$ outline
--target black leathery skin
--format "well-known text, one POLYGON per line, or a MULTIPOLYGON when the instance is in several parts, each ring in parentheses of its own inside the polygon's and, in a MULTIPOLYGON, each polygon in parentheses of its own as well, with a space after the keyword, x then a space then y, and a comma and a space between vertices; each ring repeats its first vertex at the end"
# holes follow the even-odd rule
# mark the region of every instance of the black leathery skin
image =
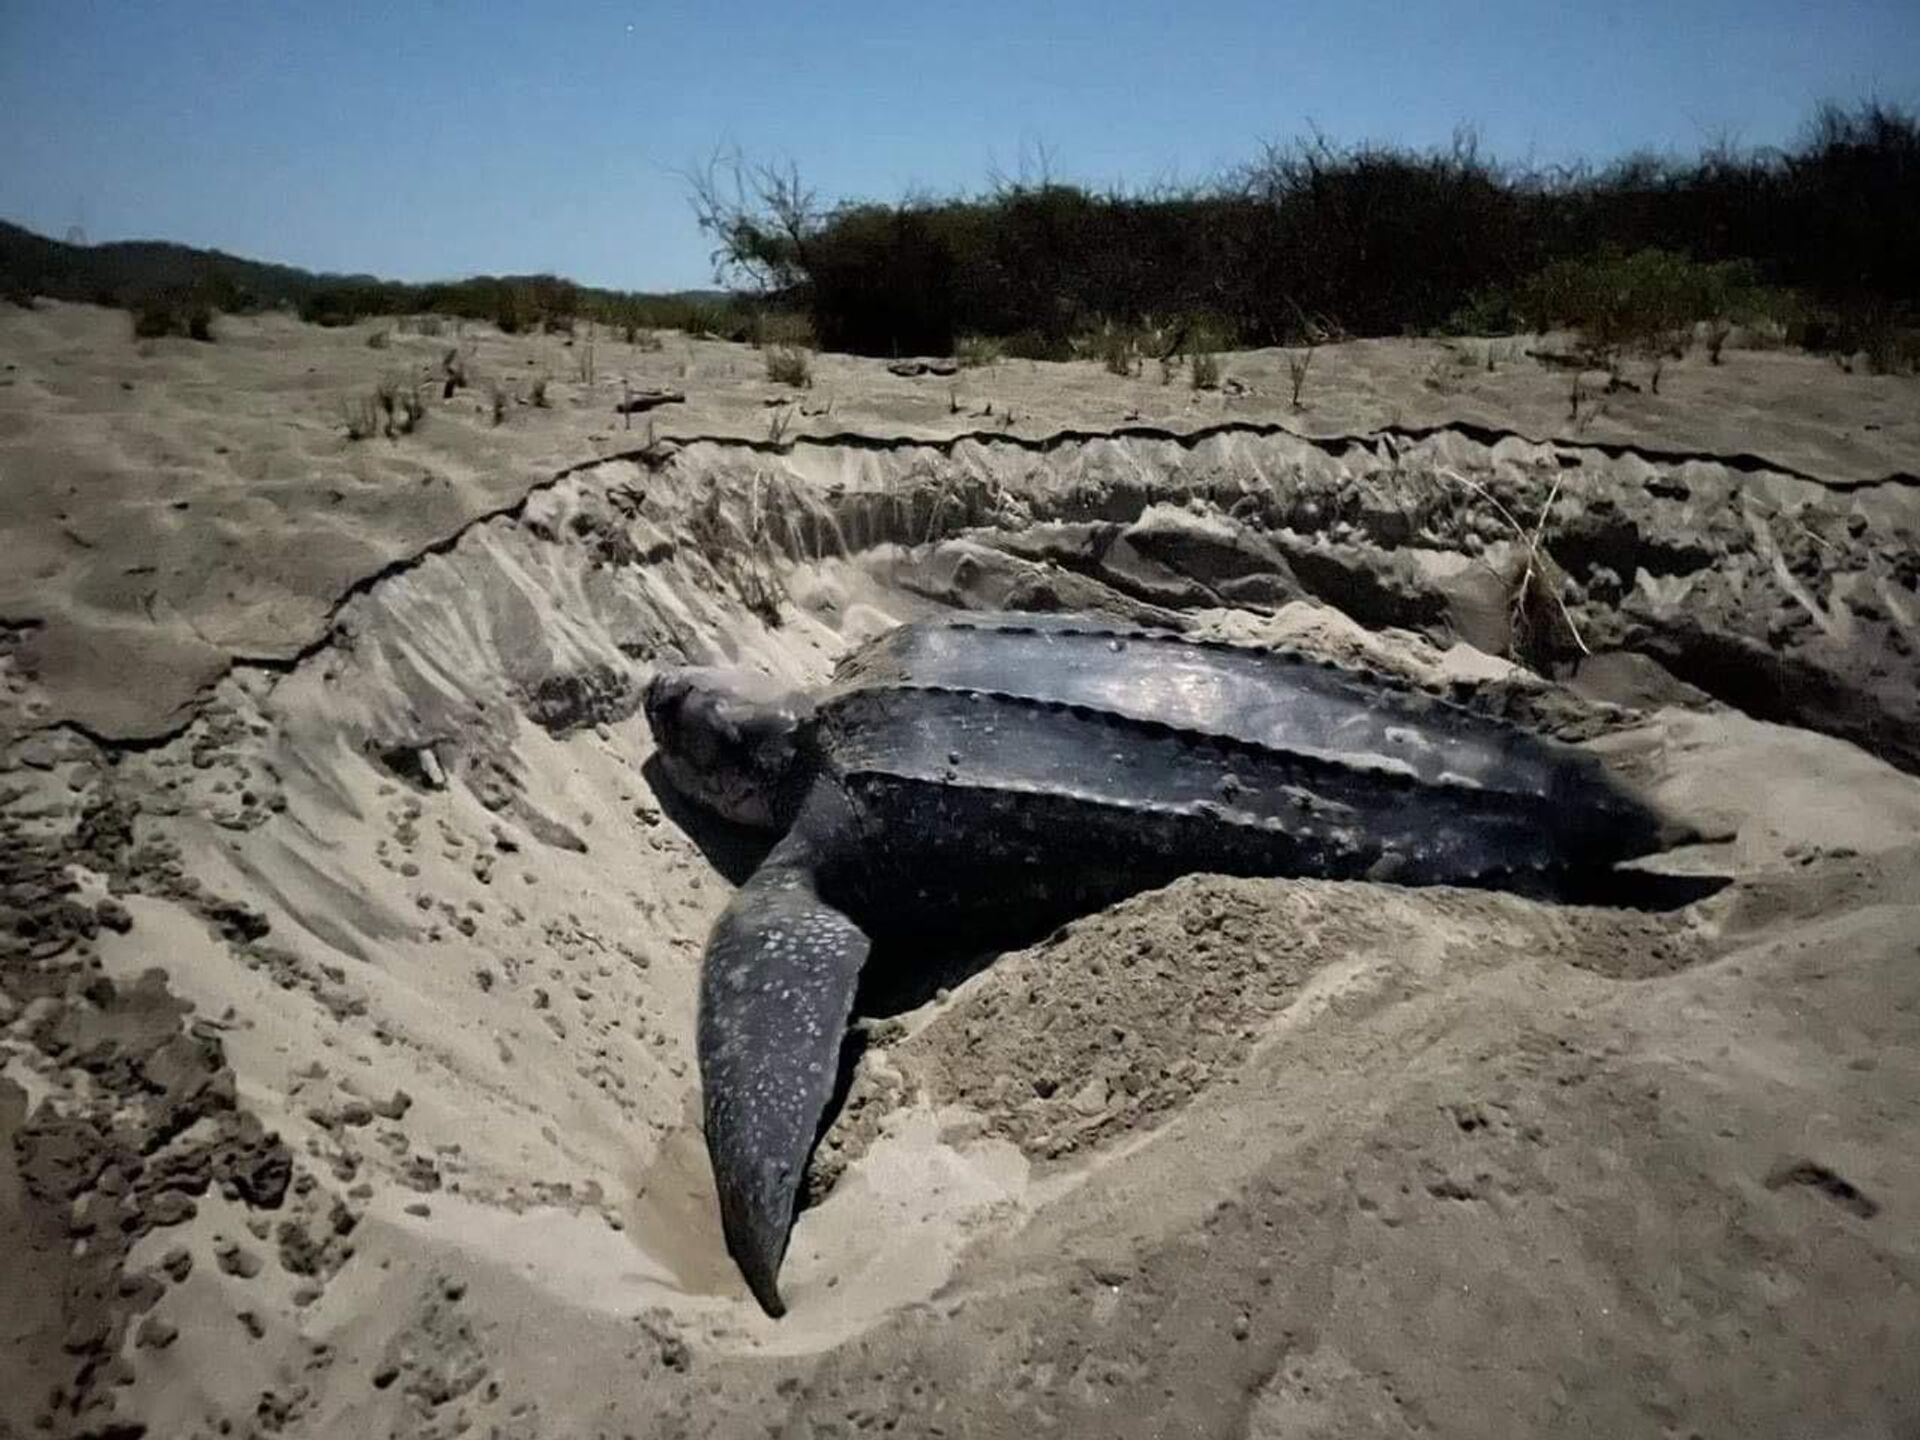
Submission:
MULTIPOLYGON (((1200 641, 1167 632, 1098 624, 1082 617, 970 615, 950 621, 898 627, 847 657, 821 703, 869 691, 979 690, 1165 724, 1198 735, 1218 735, 1336 759, 1343 765, 1402 769, 1429 783, 1450 779, 1483 787, 1541 793, 1569 758, 1531 733, 1422 692, 1396 678, 1335 665, 1304 653, 1200 641)), ((991 765, 997 752, 985 749, 975 757, 991 765)))
POLYGON ((794 779, 812 787, 791 831, 726 910, 707 948, 699 1041, 708 1132, 729 1247, 768 1312, 782 1311, 776 1282, 802 1173, 831 1094, 842 1037, 871 938, 925 950, 931 938, 984 920, 990 928, 1056 922, 1193 871, 1487 886, 1545 898, 1584 898, 1615 863, 1659 848, 1661 818, 1585 754, 1383 678, 1294 654, 1206 643, 1074 617, 965 616, 892 630, 845 660, 799 734, 794 779))
POLYGON ((845 804, 830 786, 821 786, 803 808, 792 830, 730 902, 711 934, 703 962, 697 1044, 702 1081, 704 1128, 728 1246, 756 1298, 771 1316, 785 1313, 777 1282, 807 1161, 835 1084, 839 1054, 869 942, 865 933, 820 894, 821 881, 836 870, 835 854, 851 836, 845 804))

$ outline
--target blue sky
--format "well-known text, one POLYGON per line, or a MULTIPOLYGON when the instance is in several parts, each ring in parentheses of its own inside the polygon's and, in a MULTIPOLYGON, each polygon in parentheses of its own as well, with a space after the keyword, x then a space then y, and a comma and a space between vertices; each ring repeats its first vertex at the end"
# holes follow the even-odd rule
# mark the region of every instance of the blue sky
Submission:
POLYGON ((380 4, 213 0, 0 0, 0 216, 58 236, 77 222, 91 239, 167 238, 300 265, 414 278, 547 269, 597 284, 658 288, 709 284, 712 273, 678 173, 724 145, 792 161, 822 194, 895 199, 909 189, 970 190, 1046 150, 1056 177, 1094 182, 1196 179, 1315 126, 1333 139, 1439 144, 1465 122, 1502 158, 1607 158, 1641 146, 1690 152, 1720 134, 1758 145, 1789 140, 1821 98, 1920 103, 1920 0, 1512 0, 1135 3, 1086 0, 668 3, 663 0, 477 0, 380 4))

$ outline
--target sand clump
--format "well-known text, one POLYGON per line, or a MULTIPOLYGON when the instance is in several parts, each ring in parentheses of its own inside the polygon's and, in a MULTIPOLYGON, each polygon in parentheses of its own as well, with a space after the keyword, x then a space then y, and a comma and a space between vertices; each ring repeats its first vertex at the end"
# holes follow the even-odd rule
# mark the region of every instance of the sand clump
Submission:
MULTIPOLYGON (((435 411, 418 433, 348 445, 317 408, 366 347, 265 317, 197 350, 108 348, 84 306, 10 318, 9 464, 32 462, 15 526, 34 586, 1 596, 0 1203, 16 1241, 0 1339, 0 1432, 182 1434, 1176 1434, 1903 1433, 1914 1426, 1917 1169, 1920 784, 1913 776, 1912 450, 1881 380, 1830 398, 1860 433, 1812 440, 1784 395, 1811 374, 1772 354, 1662 388, 1659 406, 1556 436, 1517 367, 1509 394, 1456 394, 1442 431, 1361 433, 1418 388, 1419 345, 1329 346, 1315 366, 1326 409, 1263 429, 1259 355, 1249 396, 1180 396, 1157 434, 1082 435, 1140 403, 1094 365, 996 371, 1024 415, 1006 434, 958 440, 919 379, 824 356, 815 374, 866 439, 769 447, 747 352, 704 342, 633 366, 693 364, 653 435, 613 428, 612 395, 562 384, 539 416, 435 411), (740 663, 802 688, 886 626, 947 607, 1069 609, 1314 653, 1587 743, 1706 837, 1665 863, 1737 877, 1723 894, 1679 912, 1578 911, 1489 894, 1196 876, 1076 922, 901 1014, 870 1016, 851 1092, 818 1157, 787 1269, 788 1319, 760 1316, 721 1248, 700 1138, 692 1032, 700 945, 756 842, 695 825, 657 777, 637 697, 657 664, 740 663), (1546 525, 1588 653, 1512 660, 1504 582, 1514 540, 1449 469, 1546 525), (91 413, 120 449, 73 451, 97 472, 98 511, 69 510, 53 462, 91 413), (246 392, 239 361, 319 367, 294 399, 246 392), (153 444, 182 456, 151 505, 121 483, 153 444), (188 501, 146 556, 117 551, 149 508, 188 501), (95 409, 40 413, 22 397, 83 391, 95 409)), ((476 366, 519 364, 526 342, 484 336, 476 366)))
POLYGON ((1321 980, 1329 954, 1384 962, 1418 946, 1434 947, 1433 966, 1453 973, 1526 955, 1618 978, 1642 978, 1692 964, 1709 952, 1693 917, 1551 907, 1473 891, 1421 891, 1412 910, 1392 888, 1305 881, 1265 882, 1195 877, 1063 929, 1048 941, 997 962, 991 983, 964 987, 900 1041, 871 1057, 816 1165, 816 1190, 863 1147, 864 1135, 907 1095, 972 1111, 988 1132, 1014 1141, 1032 1158, 1051 1160, 1162 1124, 1168 1113, 1241 1064, 1273 1022, 1321 980))

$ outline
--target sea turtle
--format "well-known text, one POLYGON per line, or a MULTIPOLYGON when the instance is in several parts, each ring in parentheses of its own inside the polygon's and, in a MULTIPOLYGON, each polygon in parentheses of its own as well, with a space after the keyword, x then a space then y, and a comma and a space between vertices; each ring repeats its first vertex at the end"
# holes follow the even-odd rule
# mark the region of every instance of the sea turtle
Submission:
POLYGON ((1487 886, 1556 898, 1599 898, 1612 866, 1684 836, 1590 757, 1389 679, 1294 653, 1219 644, 1073 616, 968 614, 896 627, 847 656, 818 697, 781 693, 760 678, 709 669, 661 670, 647 685, 644 704, 667 782, 701 807, 782 835, 716 922, 704 955, 698 1033, 705 1130, 728 1247, 767 1313, 784 1312, 777 1284, 804 1170, 833 1091, 858 979, 876 941, 914 952, 983 918, 1007 927, 1046 925, 1195 871, 1487 886))

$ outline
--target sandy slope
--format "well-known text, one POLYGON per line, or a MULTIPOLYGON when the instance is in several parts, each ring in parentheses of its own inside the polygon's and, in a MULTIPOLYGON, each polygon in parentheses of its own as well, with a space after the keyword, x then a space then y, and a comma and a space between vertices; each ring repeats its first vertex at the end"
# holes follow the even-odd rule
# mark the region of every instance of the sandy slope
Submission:
MULTIPOLYGON (((96 311, 0 315, 14 387, 1 392, 11 569, 0 612, 15 624, 0 807, 0 1208, 16 1282, 0 1293, 0 1436, 144 1423, 152 1434, 621 1435, 1911 1435, 1919 1423, 1920 782, 1845 739, 1750 718, 1701 694, 1737 674, 1670 674, 1641 654, 1690 614, 1729 628, 1743 608, 1817 613, 1769 651, 1810 668, 1736 675, 1847 683, 1777 702, 1891 755, 1913 619, 1899 551, 1911 486, 1851 484, 1917 470, 1911 381, 1873 381, 1771 353, 1679 370, 1640 414, 1601 416, 1646 447, 1766 454, 1772 469, 1581 454, 1570 537, 1622 510, 1641 536, 1643 612, 1590 586, 1575 610, 1618 650, 1568 671, 1587 699, 1474 649, 1486 548, 1471 507, 1404 499, 1391 477, 1450 465, 1537 500, 1568 451, 1448 434, 1393 454, 1236 434, 1197 446, 786 452, 708 445, 587 468, 613 348, 591 405, 517 409, 501 430, 449 406, 417 437, 350 446, 327 428, 331 392, 430 343, 236 321, 217 347, 132 350, 96 311), (699 1133, 690 1028, 699 950, 734 859, 699 848, 651 780, 636 687, 655 662, 732 659, 808 684, 859 638, 940 604, 1084 603, 1386 670, 1583 739, 1714 839, 1673 861, 1735 872, 1731 890, 1669 916, 1569 910, 1474 893, 1198 877, 1115 907, 877 1024, 793 1240, 786 1321, 761 1316, 720 1249, 699 1133), (1674 571, 1661 567, 1730 512, 1763 516, 1674 571), (114 747, 43 721, 60 715, 164 742, 114 747), (1811 563, 1761 541, 1796 516, 1811 563)), ((1545 434, 1559 378, 1525 364, 1432 378, 1430 351, 1379 344, 1325 354, 1326 404, 1289 424, 1427 423, 1443 412, 1545 434)), ((1187 426, 1243 402, 1123 382, 1091 365, 965 376, 1021 396, 1021 428, 1110 427, 1129 409, 1187 426)), ((751 352, 674 341, 619 362, 658 384, 689 363, 687 432, 765 432, 751 352)), ((946 385, 825 359, 836 427, 941 434, 946 385)), ((485 367, 558 345, 482 337, 485 367)), ((1279 414, 1261 355, 1233 362, 1279 414)))
POLYGON ((1635 445, 1674 455, 1763 457, 1777 468, 1850 487, 1915 473, 1920 427, 1912 379, 1841 374, 1828 360, 1781 352, 1728 351, 1725 365, 1670 361, 1659 389, 1602 396, 1569 419, 1570 374, 1526 359, 1524 341, 1360 342, 1320 350, 1296 412, 1281 351, 1234 355, 1225 370, 1242 390, 1201 394, 1150 373, 1124 380, 1092 364, 1003 363, 949 377, 894 377, 877 361, 822 356, 810 392, 769 384, 759 355, 743 347, 668 336, 657 353, 612 340, 586 341, 502 336, 487 326, 431 337, 372 323, 326 332, 281 316, 221 319, 216 343, 130 340, 125 313, 44 301, 37 311, 0 308, 0 465, 9 502, 0 516, 0 620, 36 619, 43 627, 25 638, 27 666, 44 688, 21 696, 37 718, 72 718, 109 737, 141 737, 178 728, 193 701, 235 657, 284 659, 324 637, 332 606, 365 576, 443 540, 562 469, 645 446, 649 435, 767 438, 776 422, 785 439, 850 432, 932 439, 977 432, 1032 438, 1140 424, 1187 432, 1226 422, 1273 422, 1316 437, 1463 424, 1540 439, 1635 445), (349 442, 341 409, 384 380, 424 383, 430 414, 420 433, 395 441, 349 442), (625 389, 676 388, 688 398, 630 424, 612 413, 625 389), (441 358, 459 349, 471 386, 440 400, 441 358), (527 404, 539 376, 551 377, 548 409, 527 404), (490 390, 508 396, 506 424, 491 423, 490 390))

